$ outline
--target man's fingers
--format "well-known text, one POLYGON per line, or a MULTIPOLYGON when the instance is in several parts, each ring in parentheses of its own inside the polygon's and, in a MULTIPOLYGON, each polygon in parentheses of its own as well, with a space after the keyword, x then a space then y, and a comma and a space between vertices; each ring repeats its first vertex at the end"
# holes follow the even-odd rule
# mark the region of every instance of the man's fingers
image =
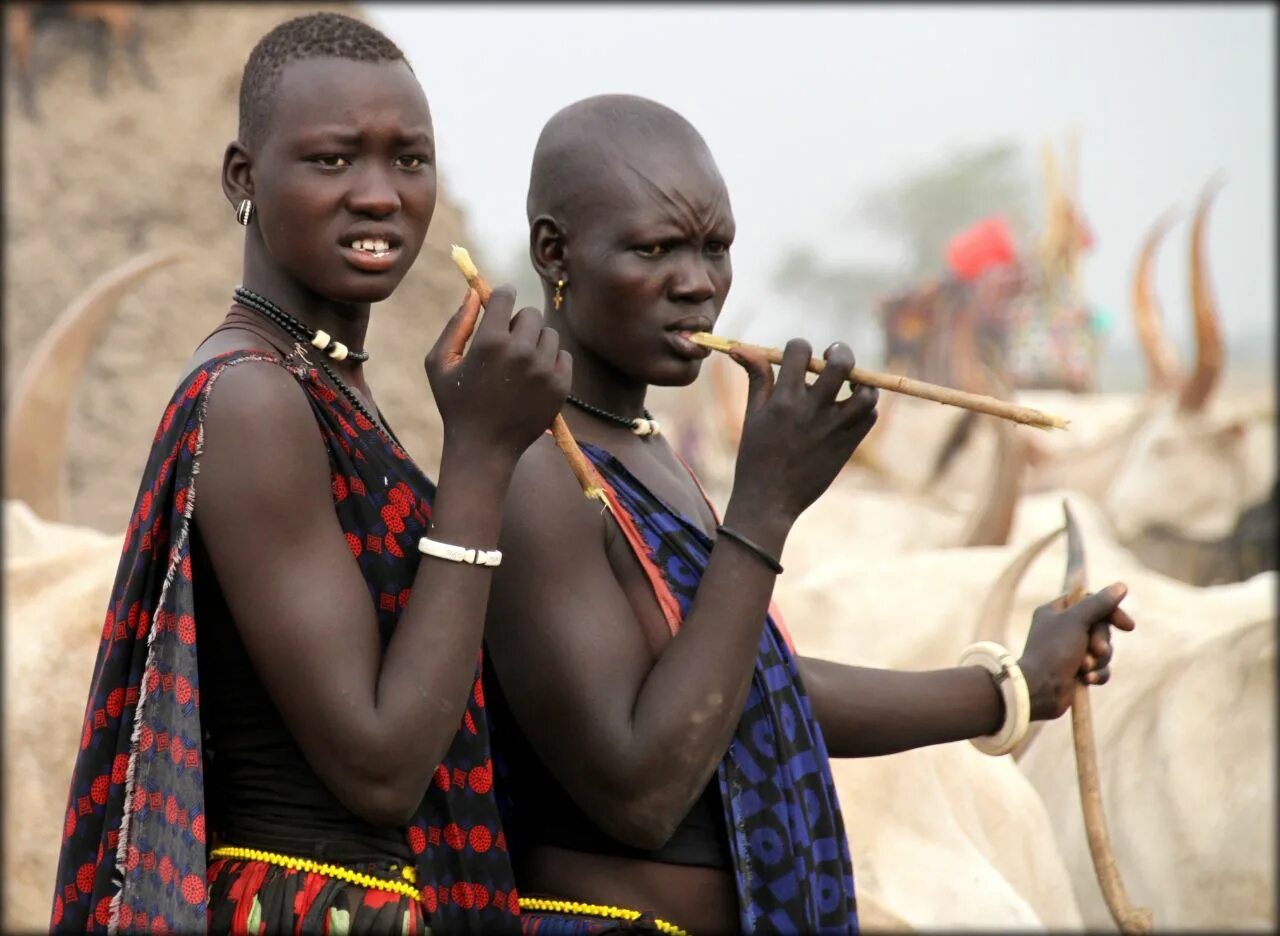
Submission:
POLYGON ((504 334, 509 332, 511 319, 515 301, 515 292, 512 287, 504 285, 494 289, 490 298, 485 307, 485 314, 477 329, 477 335, 492 333, 504 334))
POLYGON ((1132 617, 1123 608, 1117 608, 1113 613, 1111 619, 1111 625, 1125 631, 1133 631, 1136 625, 1132 617))
POLYGON ((1089 653, 1099 660, 1107 661, 1111 653, 1111 646, 1109 634, 1109 627, 1105 625, 1093 627, 1090 633, 1089 646, 1089 653))
POLYGON ((1109 679, 1111 674, 1109 666, 1085 673, 1080 679, 1088 685, 1101 685, 1106 683, 1109 679))
POLYGON ((774 376, 772 366, 762 354, 736 347, 729 355, 746 371, 749 383, 747 402, 747 412, 760 408, 769 398, 774 388, 774 376))
POLYGON ((783 357, 777 378, 777 386, 779 390, 798 395, 807 389, 805 381, 808 364, 812 356, 812 347, 805 339, 795 338, 788 341, 784 348, 783 357))
POLYGON ((1086 626, 1108 621, 1117 610, 1126 593, 1126 587, 1121 583, 1116 583, 1106 588, 1085 596, 1069 610, 1086 626))
POLYGON ((466 344, 475 329, 476 320, 480 310, 480 302, 478 293, 469 287, 462 304, 457 311, 448 321, 437 342, 442 352, 443 364, 452 365, 462 358, 466 344))
POLYGON ((847 345, 837 342, 828 347, 824 353, 824 359, 827 365, 810 388, 810 392, 815 394, 822 400, 834 400, 854 365, 855 359, 852 349, 847 345))
POLYGON ((510 322, 509 326, 512 344, 523 344, 533 348, 537 346, 543 324, 542 312, 533 307, 526 307, 519 310, 510 322))

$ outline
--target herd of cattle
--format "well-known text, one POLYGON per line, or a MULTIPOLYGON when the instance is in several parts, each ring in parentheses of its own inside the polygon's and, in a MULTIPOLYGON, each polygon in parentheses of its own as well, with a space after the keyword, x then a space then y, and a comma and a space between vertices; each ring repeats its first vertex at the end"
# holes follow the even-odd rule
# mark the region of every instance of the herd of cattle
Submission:
MULTIPOLYGON (((798 524, 787 544, 776 599, 802 653, 863 665, 923 669, 953 665, 964 645, 987 637, 1020 648, 1033 608, 1062 592, 1066 550, 1061 535, 1066 500, 1084 541, 1091 584, 1126 581, 1136 632, 1118 635, 1112 683, 1090 691, 1103 797, 1117 866, 1133 903, 1151 908, 1157 928, 1274 928, 1274 667, 1276 610, 1274 404, 1251 402, 1220 389, 1223 337, 1204 269, 1201 239, 1207 196, 1192 223, 1192 300, 1198 354, 1185 377, 1163 334, 1149 274, 1163 220, 1144 246, 1135 277, 1134 308, 1153 380, 1141 395, 1018 394, 1020 400, 1072 419, 1071 442, 992 420, 972 428, 956 446, 958 413, 904 398, 882 397, 883 420, 844 474, 798 524)), ((46 927, 51 887, 84 702, 122 537, 61 522, 58 465, 70 394, 100 329, 123 291, 173 255, 144 257, 97 284, 48 332, 9 411, 4 529, 5 626, 4 931, 46 927)), ((863 929, 1114 929, 1099 889, 1081 816, 1069 717, 1044 726, 1012 757, 990 758, 963 742, 886 757, 836 762, 835 773, 854 859, 863 929)), ((663 418, 679 434, 695 424, 733 427, 721 408, 736 388, 711 361, 686 420, 663 418)), ((699 463, 714 497, 729 477, 733 429, 698 438, 699 463)))

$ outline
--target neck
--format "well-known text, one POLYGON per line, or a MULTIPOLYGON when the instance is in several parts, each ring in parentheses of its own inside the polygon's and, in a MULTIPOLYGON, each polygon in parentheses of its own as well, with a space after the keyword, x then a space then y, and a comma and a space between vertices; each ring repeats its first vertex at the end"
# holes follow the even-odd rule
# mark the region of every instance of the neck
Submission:
POLYGON ((643 416, 648 384, 631 377, 582 346, 572 331, 562 310, 555 311, 548 296, 547 323, 558 331, 560 338, 560 348, 569 352, 573 360, 573 375, 570 393, 575 397, 603 410, 628 419, 643 416))
POLYGON ((274 264, 264 259, 265 251, 253 249, 247 239, 244 259, 243 286, 269 299, 290 315, 316 330, 323 330, 355 352, 364 350, 371 304, 334 302, 308 290, 274 264))

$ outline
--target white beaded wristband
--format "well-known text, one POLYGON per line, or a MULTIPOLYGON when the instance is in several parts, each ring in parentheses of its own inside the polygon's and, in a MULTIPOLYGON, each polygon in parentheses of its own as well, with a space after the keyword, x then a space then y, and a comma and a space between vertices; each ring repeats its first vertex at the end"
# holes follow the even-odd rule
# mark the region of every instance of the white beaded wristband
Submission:
POLYGON ((418 542, 418 550, 425 555, 456 562, 485 566, 495 567, 500 565, 502 557, 501 550, 479 550, 472 548, 467 548, 435 541, 427 537, 422 537, 418 542))
POLYGON ((970 646, 963 651, 959 661, 960 666, 979 665, 990 673, 1001 692, 1005 709, 1004 722, 996 733, 971 739, 971 743, 984 753, 994 756, 1004 755, 1016 748, 1026 735, 1030 722, 1031 707, 1029 691, 1023 674, 1015 658, 1000 644, 989 641, 981 641, 970 646))

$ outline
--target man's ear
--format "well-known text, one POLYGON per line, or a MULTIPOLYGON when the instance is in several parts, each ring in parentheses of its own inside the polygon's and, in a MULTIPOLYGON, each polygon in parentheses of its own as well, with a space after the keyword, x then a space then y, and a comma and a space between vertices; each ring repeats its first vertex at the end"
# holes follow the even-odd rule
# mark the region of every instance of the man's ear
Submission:
POLYGON ((237 208, 244 199, 252 200, 254 196, 254 188, 252 174, 252 158, 240 140, 234 140, 228 144, 224 153, 221 175, 222 188, 232 207, 237 208))
POLYGON ((554 284, 561 279, 567 279, 565 238, 563 228, 553 217, 544 214, 536 217, 530 226, 530 258, 534 268, 544 283, 554 284))

